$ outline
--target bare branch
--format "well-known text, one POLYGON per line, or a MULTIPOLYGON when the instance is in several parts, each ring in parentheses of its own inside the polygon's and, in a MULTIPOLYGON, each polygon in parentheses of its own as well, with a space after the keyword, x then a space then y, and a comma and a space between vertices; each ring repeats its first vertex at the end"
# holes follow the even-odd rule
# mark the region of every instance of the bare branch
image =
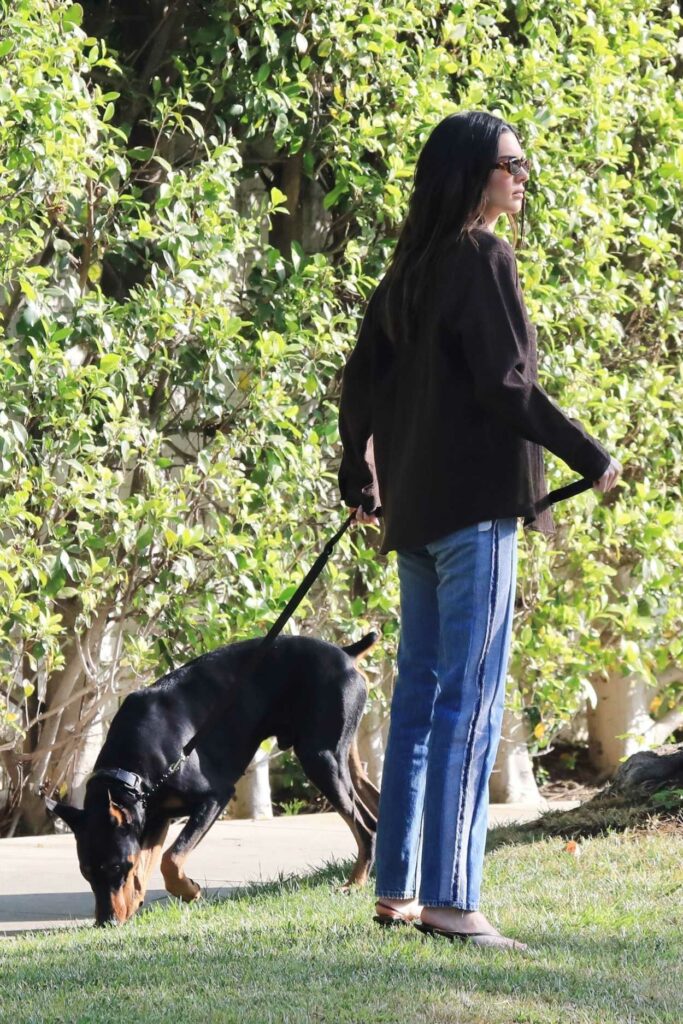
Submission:
POLYGON ((647 746, 653 748, 660 746, 665 743, 671 734, 683 726, 683 702, 676 707, 670 710, 659 719, 653 722, 652 726, 646 731, 645 736, 647 746))

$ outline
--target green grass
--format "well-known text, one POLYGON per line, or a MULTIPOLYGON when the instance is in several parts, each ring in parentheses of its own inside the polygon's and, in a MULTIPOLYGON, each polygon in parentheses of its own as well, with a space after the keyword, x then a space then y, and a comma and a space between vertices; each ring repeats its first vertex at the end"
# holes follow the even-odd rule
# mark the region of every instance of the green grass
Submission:
POLYGON ((426 937, 410 928, 385 932, 372 923, 372 889, 345 896, 337 889, 348 865, 333 865, 312 876, 253 888, 225 901, 151 907, 121 929, 82 929, 30 935, 0 941, 0 1021, 116 1024, 214 1022, 317 1024, 415 1022, 434 1024, 632 1024, 681 1024, 683 1017, 682 931, 683 836, 680 831, 651 832, 612 833, 582 841, 578 859, 566 852, 561 838, 499 846, 486 857, 482 909, 502 931, 530 943, 536 956, 456 945, 426 937))

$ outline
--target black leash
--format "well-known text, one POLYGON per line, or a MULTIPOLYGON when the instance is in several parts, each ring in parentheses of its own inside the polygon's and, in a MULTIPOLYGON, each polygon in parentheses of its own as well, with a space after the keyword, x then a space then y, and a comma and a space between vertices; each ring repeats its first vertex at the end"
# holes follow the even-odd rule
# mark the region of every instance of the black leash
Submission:
MULTIPOLYGON (((153 785, 148 785, 142 777, 134 773, 115 768, 96 769, 90 777, 107 778, 117 782, 125 788, 141 803, 145 804, 155 792, 159 790, 168 779, 180 769, 196 747, 203 734, 215 723, 217 717, 230 703, 234 694, 233 687, 230 685, 228 695, 219 703, 213 707, 197 731, 184 747, 179 758, 170 765, 153 785)), ((278 635, 324 568, 336 544, 355 519, 355 509, 328 541, 299 586, 267 633, 262 639, 253 655, 239 673, 242 677, 252 672, 271 648, 278 635)))
MULTIPOLYGON (((203 734, 213 725, 220 714, 230 703, 234 694, 231 686, 225 699, 213 707, 197 731, 184 747, 179 758, 170 765, 153 785, 146 784, 140 775, 119 769, 97 769, 90 777, 110 778, 122 785, 143 805, 174 774, 179 771, 196 747, 203 734)), ((240 673, 242 677, 252 672, 268 652, 284 626, 324 568, 336 544, 355 519, 355 509, 326 544, 295 592, 258 646, 254 654, 240 673)), ((534 514, 524 517, 524 527, 532 522, 537 515, 554 504, 589 489, 593 482, 586 477, 574 482, 554 490, 534 504, 534 514)), ((383 510, 379 508, 374 510, 375 515, 381 516, 383 510)))
POLYGON ((589 479, 584 477, 572 483, 553 490, 534 504, 534 514, 525 517, 523 525, 526 526, 530 523, 542 512, 554 504, 560 501, 580 493, 588 489, 593 486, 593 482, 589 479))
MULTIPOLYGON (((328 541, 299 586, 265 636, 260 643, 253 656, 239 674, 243 676, 251 673, 270 649, 282 629, 322 571, 328 560, 336 544, 355 519, 355 510, 328 541)), ((183 748, 183 759, 187 758, 196 747, 199 739, 204 732, 213 722, 216 716, 230 700, 231 692, 224 702, 214 707, 193 737, 183 748)))

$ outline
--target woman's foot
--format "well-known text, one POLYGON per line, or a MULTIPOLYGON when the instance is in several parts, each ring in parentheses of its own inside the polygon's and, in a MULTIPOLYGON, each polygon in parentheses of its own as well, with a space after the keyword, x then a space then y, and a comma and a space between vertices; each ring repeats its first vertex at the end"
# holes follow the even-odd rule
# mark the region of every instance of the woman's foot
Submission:
POLYGON ((399 923, 411 923, 419 920, 422 907, 416 897, 406 898, 379 897, 376 902, 375 907, 376 913, 375 920, 382 924, 399 923))
POLYGON ((470 941, 474 944, 526 950, 528 945, 519 941, 503 936, 480 911, 467 911, 452 907, 440 907, 424 906, 420 915, 420 922, 430 929, 435 929, 441 934, 466 941, 470 941))

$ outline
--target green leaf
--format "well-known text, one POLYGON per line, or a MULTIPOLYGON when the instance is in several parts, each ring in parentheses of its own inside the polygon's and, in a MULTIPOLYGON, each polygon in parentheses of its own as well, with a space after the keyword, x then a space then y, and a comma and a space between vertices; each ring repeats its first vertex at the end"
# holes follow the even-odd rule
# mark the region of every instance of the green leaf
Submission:
POLYGON ((54 597, 62 588, 66 582, 67 577, 64 569, 60 566, 58 566, 53 573, 53 574, 43 588, 43 592, 46 597, 54 597))
POLYGON ((152 525, 147 524, 141 528, 136 538, 135 547, 139 552, 143 551, 152 543, 154 536, 154 529, 152 525))
POLYGON ((270 190, 270 198, 272 206, 275 207, 286 205, 287 201, 287 195, 278 188, 273 186, 270 190))
POLYGON ((83 16, 83 8, 80 3, 74 3, 63 12, 63 24, 67 27, 79 26, 82 24, 83 16))
POLYGON ((101 356, 99 363, 100 368, 104 374, 109 374, 119 369, 121 362, 121 356, 115 353, 106 353, 101 356))

